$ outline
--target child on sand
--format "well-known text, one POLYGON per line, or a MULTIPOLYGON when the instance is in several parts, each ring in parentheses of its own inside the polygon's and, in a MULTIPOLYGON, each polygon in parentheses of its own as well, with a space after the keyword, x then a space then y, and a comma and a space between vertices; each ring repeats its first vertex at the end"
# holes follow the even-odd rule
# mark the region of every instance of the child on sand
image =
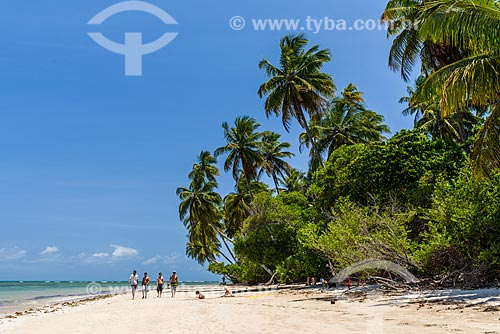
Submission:
POLYGON ((200 291, 196 291, 196 298, 199 299, 205 299, 205 297, 200 291))
POLYGON ((224 286, 224 296, 222 297, 234 297, 234 296, 231 291, 227 286, 224 286))

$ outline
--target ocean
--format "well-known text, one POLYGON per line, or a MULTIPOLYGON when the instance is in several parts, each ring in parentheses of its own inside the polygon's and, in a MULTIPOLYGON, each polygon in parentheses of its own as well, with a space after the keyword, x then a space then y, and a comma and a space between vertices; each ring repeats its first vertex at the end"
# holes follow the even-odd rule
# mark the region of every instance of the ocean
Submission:
MULTIPOLYGON (((36 307, 61 302, 78 300, 97 295, 130 293, 130 287, 127 281, 0 281, 0 316, 16 311, 21 311, 32 307, 36 307)), ((180 282, 179 289, 183 288, 189 290, 189 287, 202 286, 207 288, 210 286, 216 286, 218 282, 180 282)), ((150 292, 155 294, 155 283, 153 280, 150 287, 150 292)))

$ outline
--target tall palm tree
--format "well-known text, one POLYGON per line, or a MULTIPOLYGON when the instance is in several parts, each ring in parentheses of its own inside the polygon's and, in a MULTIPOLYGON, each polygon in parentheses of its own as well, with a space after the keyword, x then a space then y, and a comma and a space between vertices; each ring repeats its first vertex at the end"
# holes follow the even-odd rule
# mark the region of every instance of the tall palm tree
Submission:
POLYGON ((273 132, 266 131, 262 133, 262 143, 261 148, 263 160, 260 166, 259 177, 263 173, 272 178, 277 192, 279 194, 279 187, 278 174, 283 180, 292 168, 284 159, 293 157, 294 153, 285 150, 290 148, 291 145, 287 142, 279 142, 281 135, 273 132))
POLYGON ((466 57, 441 68, 429 75, 414 96, 413 101, 417 102, 437 96, 444 117, 464 109, 471 108, 491 111, 480 131, 476 135, 472 158, 472 163, 477 176, 490 176, 493 170, 500 167, 500 143, 498 139, 498 128, 500 128, 500 48, 498 44, 500 37, 500 4, 495 0, 436 0, 424 5, 426 20, 419 31, 421 35, 438 42, 449 44, 459 48, 469 50, 466 57))
POLYGON ((234 127, 230 128, 227 122, 223 122, 224 136, 227 144, 216 149, 214 153, 215 157, 225 154, 228 155, 224 163, 224 169, 226 172, 231 170, 234 179, 237 183, 242 170, 244 174, 248 190, 251 195, 251 188, 250 183, 257 178, 257 170, 262 161, 262 156, 260 150, 261 145, 260 141, 262 134, 256 130, 261 126, 256 120, 248 116, 236 117, 234 127))
MULTIPOLYGON (((321 72, 323 65, 331 60, 331 52, 325 48, 320 50, 318 44, 306 50, 308 40, 302 35, 284 37, 280 42, 281 53, 279 66, 275 66, 265 59, 260 61, 259 68, 264 70, 270 79, 259 87, 258 94, 262 99, 266 95, 265 110, 267 118, 272 114, 280 115, 285 129, 289 131, 291 120, 296 119, 301 127, 304 128, 312 146, 315 146, 314 138, 310 131, 306 114, 312 118, 322 113, 327 103, 328 99, 332 97, 335 90, 335 86, 331 75, 321 72)), ((320 154, 316 151, 316 155, 320 154)))
POLYGON ((189 178, 192 180, 202 181, 204 179, 208 180, 208 181, 216 183, 216 177, 221 175, 218 169, 214 164, 218 161, 211 154, 210 152, 206 151, 201 151, 198 157, 198 163, 194 164, 192 170, 189 175, 189 178))
MULTIPOLYGON (((337 149, 343 145, 350 145, 375 141, 385 140, 384 133, 389 133, 389 127, 383 123, 384 119, 383 116, 373 111, 366 109, 362 95, 355 85, 351 83, 343 89, 340 97, 334 98, 327 113, 324 114, 322 118, 314 119, 311 123, 311 127, 317 135, 317 145, 321 153, 327 152, 328 157, 337 149)), ((307 136, 303 133, 301 136, 301 144, 306 146, 310 144, 307 140, 307 136)))

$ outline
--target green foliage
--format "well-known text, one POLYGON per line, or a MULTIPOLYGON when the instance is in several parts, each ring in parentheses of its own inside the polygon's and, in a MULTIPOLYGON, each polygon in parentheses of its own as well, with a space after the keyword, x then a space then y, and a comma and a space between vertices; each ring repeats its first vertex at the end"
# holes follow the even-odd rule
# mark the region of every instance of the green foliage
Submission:
MULTIPOLYGON (((298 242, 297 235, 299 228, 305 225, 310 213, 308 199, 302 194, 294 192, 291 193, 282 193, 274 198, 268 193, 257 194, 252 204, 252 215, 246 219, 240 234, 235 237, 235 252, 242 261, 242 266, 245 270, 249 267, 258 268, 257 274, 262 276, 262 265, 277 273, 277 278, 281 281, 294 281, 301 280, 310 275, 320 273, 325 261, 319 255, 304 247, 298 242)), ((252 277, 251 271, 247 271, 243 276, 247 281, 254 281, 258 277, 252 277)), ((270 276, 267 272, 264 276, 269 280, 270 276)))
POLYGON ((448 178, 454 176, 465 161, 464 155, 460 150, 441 141, 431 141, 426 136, 415 131, 403 131, 384 143, 361 144, 350 146, 344 146, 334 152, 325 167, 314 174, 313 184, 309 190, 309 195, 314 198, 321 208, 328 210, 342 197, 349 197, 352 201, 364 205, 392 205, 396 202, 401 205, 426 206, 430 204, 434 179, 440 176, 448 178))
POLYGON ((408 237, 407 224, 412 218, 415 212, 404 212, 392 213, 379 210, 375 207, 361 207, 347 200, 340 200, 332 214, 332 218, 323 232, 313 224, 309 224, 300 231, 301 237, 299 238, 304 244, 334 260, 337 268, 343 268, 360 261, 371 258, 384 259, 407 266, 414 266, 411 256, 412 245, 408 237))
POLYGON ((439 182, 433 197, 433 203, 432 208, 428 210, 429 231, 425 236, 425 240, 416 254, 425 267, 427 271, 434 272, 438 270, 456 270, 466 265, 477 265, 481 264, 500 265, 500 174, 495 174, 490 180, 478 180, 472 176, 470 170, 466 170, 453 182, 443 180, 439 182), (441 255, 440 259, 435 255, 441 255))
POLYGON ((229 264, 227 265, 221 262, 214 262, 209 264, 208 269, 211 272, 215 274, 222 275, 230 278, 233 283, 240 283, 243 275, 243 270, 241 266, 237 264, 229 264))

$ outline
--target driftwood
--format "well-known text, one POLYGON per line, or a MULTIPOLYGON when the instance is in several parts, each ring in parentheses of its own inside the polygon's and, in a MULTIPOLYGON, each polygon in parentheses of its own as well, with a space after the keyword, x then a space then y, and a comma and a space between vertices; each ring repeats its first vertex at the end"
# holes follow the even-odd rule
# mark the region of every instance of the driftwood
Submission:
POLYGON ((394 291, 401 292, 411 289, 411 286, 407 284, 393 280, 394 279, 385 278, 377 276, 370 276, 369 278, 375 281, 383 287, 394 291))

